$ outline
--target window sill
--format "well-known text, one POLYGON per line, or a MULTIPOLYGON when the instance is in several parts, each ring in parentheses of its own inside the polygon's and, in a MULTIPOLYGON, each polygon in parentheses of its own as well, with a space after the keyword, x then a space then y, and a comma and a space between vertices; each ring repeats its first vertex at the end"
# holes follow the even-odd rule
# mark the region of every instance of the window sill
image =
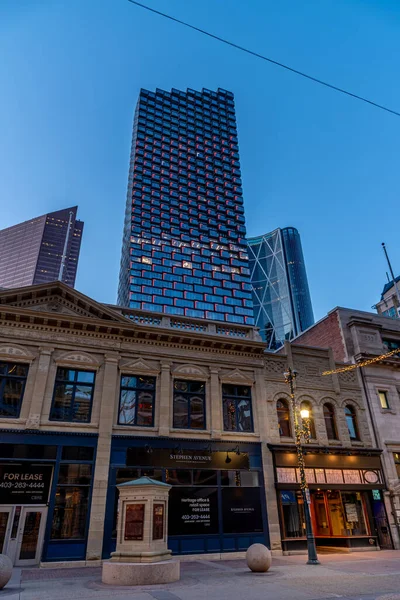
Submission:
POLYGON ((126 432, 134 431, 139 432, 149 432, 151 433, 158 432, 158 427, 152 426, 151 427, 147 426, 129 425, 125 425, 117 424, 112 427, 113 431, 126 432))
POLYGON ((64 421, 46 420, 42 420, 40 423, 41 426, 57 427, 76 428, 94 429, 98 429, 99 425, 98 423, 92 423, 76 422, 64 421))
POLYGON ((184 434, 194 434, 198 433, 198 434, 210 436, 211 434, 210 430, 206 429, 201 429, 181 428, 170 428, 170 432, 171 434, 175 433, 184 434))
POLYGON ((381 408, 380 411, 383 414, 391 414, 396 415, 397 413, 398 412, 390 408, 385 408, 387 409, 381 408))
POLYGON ((328 445, 333 446, 343 446, 343 442, 339 440, 328 440, 328 445))
POLYGON ((249 432, 229 431, 222 431, 220 436, 236 437, 241 436, 258 438, 260 437, 258 433, 254 432, 249 432))
POLYGON ((360 440, 350 440, 352 446, 360 447, 364 447, 366 445, 360 440))
POLYGON ((26 418, 10 417, 1 416, 0 418, 0 422, 3 422, 7 424, 17 424, 22 425, 26 423, 26 418))

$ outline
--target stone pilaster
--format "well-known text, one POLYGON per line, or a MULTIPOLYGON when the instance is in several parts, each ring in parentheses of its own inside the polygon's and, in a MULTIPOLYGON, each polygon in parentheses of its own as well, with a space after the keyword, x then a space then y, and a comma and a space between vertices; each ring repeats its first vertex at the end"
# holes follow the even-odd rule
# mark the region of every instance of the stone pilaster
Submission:
POLYGON ((222 399, 221 388, 219 378, 219 369, 214 367, 210 367, 210 425, 211 437, 218 440, 221 436, 222 430, 222 399))
POLYGON ((103 539, 105 514, 109 472, 112 432, 114 417, 114 413, 115 391, 117 387, 118 369, 118 356, 105 355, 104 368, 100 411, 98 444, 96 458, 93 487, 90 521, 87 549, 87 560, 101 560, 103 539))
POLYGON ((278 506, 275 485, 275 477, 272 454, 267 446, 267 442, 271 437, 270 432, 271 422, 268 422, 267 397, 267 392, 264 372, 260 369, 255 369, 255 389, 256 393, 253 402, 257 402, 258 412, 258 422, 262 451, 263 474, 264 478, 267 512, 271 549, 276 554, 282 553, 278 506))
POLYGON ((170 433, 171 424, 171 363, 162 361, 161 366, 159 404, 160 404, 159 411, 159 435, 168 437, 170 433))
POLYGON ((26 429, 39 429, 41 417, 44 397, 47 381, 52 353, 55 348, 47 347, 41 347, 36 371, 29 413, 25 426, 26 429))
POLYGON ((262 454, 263 472, 265 488, 267 512, 271 551, 276 555, 282 554, 281 535, 279 519, 277 496, 274 481, 275 477, 272 452, 268 448, 266 443, 262 441, 262 454))

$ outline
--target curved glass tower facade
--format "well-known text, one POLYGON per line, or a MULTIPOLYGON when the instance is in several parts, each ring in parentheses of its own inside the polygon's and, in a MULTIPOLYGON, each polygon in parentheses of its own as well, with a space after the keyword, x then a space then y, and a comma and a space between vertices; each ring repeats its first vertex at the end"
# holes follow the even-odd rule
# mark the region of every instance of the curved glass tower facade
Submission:
POLYGON ((278 229, 259 237, 247 239, 251 278, 254 312, 256 326, 260 328, 260 335, 268 344, 269 349, 275 350, 282 346, 285 340, 290 340, 313 324, 314 318, 300 237, 296 228, 290 227, 282 229, 278 229))

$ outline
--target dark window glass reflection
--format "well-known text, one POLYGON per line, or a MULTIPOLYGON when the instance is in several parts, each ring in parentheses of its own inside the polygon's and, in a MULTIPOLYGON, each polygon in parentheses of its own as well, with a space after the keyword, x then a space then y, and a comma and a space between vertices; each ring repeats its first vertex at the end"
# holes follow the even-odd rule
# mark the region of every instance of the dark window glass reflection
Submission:
POLYGON ((277 400, 277 411, 279 430, 280 436, 285 437, 290 437, 291 435, 290 413, 289 406, 286 400, 277 400))
POLYGON ((252 409, 251 402, 251 388, 247 386, 239 386, 227 384, 222 384, 223 408, 224 430, 231 431, 240 431, 249 432, 253 431, 252 409))
POLYGON ((26 380, 29 367, 25 365, 13 363, 0 362, 0 417, 18 418, 20 414, 26 380))
POLYGON ((205 383, 201 382, 184 380, 174 380, 174 387, 173 412, 173 428, 200 429, 205 429, 205 383))
POLYGON ((140 376, 121 376, 121 383, 119 409, 119 416, 118 420, 119 424, 149 427, 153 426, 154 418, 155 391, 156 383, 156 377, 140 376))
POLYGON ((50 415, 50 420, 76 422, 89 422, 90 418, 93 396, 95 376, 95 372, 81 371, 59 367, 57 371, 53 398, 53 402, 50 415))

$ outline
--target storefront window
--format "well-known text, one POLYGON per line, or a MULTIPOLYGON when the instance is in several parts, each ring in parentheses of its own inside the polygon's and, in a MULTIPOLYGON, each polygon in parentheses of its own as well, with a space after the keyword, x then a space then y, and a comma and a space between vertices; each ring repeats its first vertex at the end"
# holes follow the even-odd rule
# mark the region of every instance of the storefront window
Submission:
POLYGON ((224 431, 239 431, 250 432, 253 430, 251 399, 251 388, 248 386, 239 386, 227 384, 222 384, 224 431))
POLYGON ((333 490, 329 491, 312 491, 311 493, 314 516, 314 527, 316 536, 357 536, 368 535, 366 514, 362 492, 342 492, 338 490, 333 490))
POLYGON ((52 405, 49 420, 59 421, 76 422, 89 422, 90 418, 93 396, 95 376, 94 372, 75 370, 63 367, 58 367, 57 372, 52 405))
POLYGON ((277 400, 277 412, 279 428, 279 432, 281 437, 291 437, 290 412, 288 404, 286 400, 277 400))
POLYGON ((205 429, 205 383, 201 382, 184 380, 174 380, 174 387, 173 412, 173 428, 198 429, 205 429))
POLYGON ((88 504, 89 486, 72 487, 66 486, 57 487, 51 534, 51 539, 85 539, 88 504))
POLYGON ((304 537, 306 534, 306 530, 303 499, 300 491, 288 490, 280 491, 282 511, 282 516, 284 531, 284 537, 289 538, 293 538, 304 537))
POLYGON ((155 396, 156 378, 145 376, 127 376, 121 375, 121 382, 118 423, 124 425, 129 425, 149 427, 153 426, 154 422, 154 412, 155 396))
POLYGON ((336 425, 335 418, 335 414, 333 406, 329 402, 323 405, 323 410, 328 440, 337 440, 338 438, 336 425))
POLYGON ((358 440, 359 438, 357 422, 355 410, 352 406, 348 405, 345 408, 345 415, 348 428, 349 434, 351 440, 358 440))
POLYGON ((221 471, 221 486, 238 487, 259 487, 259 475, 257 471, 221 471))
POLYGON ((29 367, 26 365, 14 363, 0 362, 0 417, 19 418, 22 403, 26 380, 29 367))
POLYGON ((58 483, 60 484, 71 484, 88 485, 90 484, 92 469, 92 465, 82 464, 61 464, 60 467, 58 483))
POLYGON ((343 493, 342 491, 341 495, 344 508, 346 522, 346 526, 349 535, 369 535, 366 526, 366 519, 363 499, 361 492, 343 493))

